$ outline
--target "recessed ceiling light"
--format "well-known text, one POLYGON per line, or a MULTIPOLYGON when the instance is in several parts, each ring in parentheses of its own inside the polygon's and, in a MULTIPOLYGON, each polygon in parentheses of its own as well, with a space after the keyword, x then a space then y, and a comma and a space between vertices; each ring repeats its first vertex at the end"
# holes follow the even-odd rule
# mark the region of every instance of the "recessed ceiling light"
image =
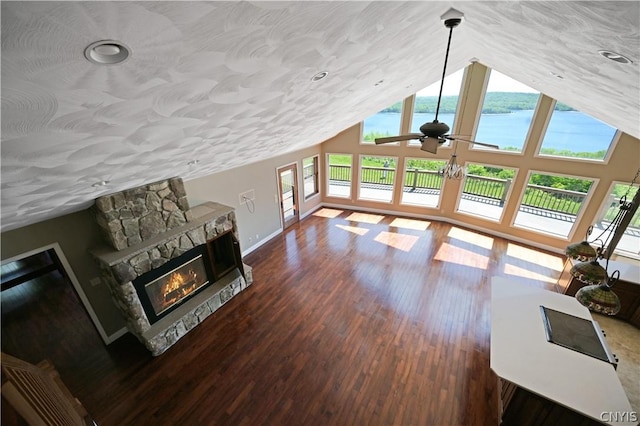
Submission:
POLYGON ((199 162, 199 160, 194 160, 190 161, 187 163, 189 166, 193 166, 198 164, 199 162))
POLYGON ((606 50, 601 50, 597 52, 602 56, 610 60, 620 63, 626 64, 633 63, 633 61, 627 57, 618 53, 606 50))
POLYGON ((124 62, 130 55, 130 49, 122 43, 114 40, 101 40, 103 41, 98 41, 91 44, 85 49, 84 54, 88 61, 98 64, 116 64, 124 62))
POLYGON ((550 72, 550 76, 551 75, 559 79, 563 79, 564 77, 561 75, 554 72, 550 72))
POLYGON ((92 183, 92 187, 98 187, 107 186, 109 183, 109 181, 103 180, 104 181, 97 182, 93 184, 92 183))
POLYGON ((321 80, 327 77, 329 73, 327 72, 329 71, 321 71, 314 75, 311 79, 312 82, 316 82, 321 80))

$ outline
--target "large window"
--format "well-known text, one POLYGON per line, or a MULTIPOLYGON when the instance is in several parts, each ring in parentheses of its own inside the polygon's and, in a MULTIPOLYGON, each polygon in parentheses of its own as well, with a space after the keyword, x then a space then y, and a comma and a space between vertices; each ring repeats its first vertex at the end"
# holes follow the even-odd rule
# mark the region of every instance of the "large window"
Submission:
POLYGON ((351 194, 352 164, 352 156, 349 154, 327 154, 327 165, 328 169, 327 178, 328 182, 327 189, 327 195, 337 197, 350 198, 351 194))
MULTIPOLYGON (((417 92, 416 94, 411 124, 411 133, 420 133, 419 127, 425 123, 432 122, 435 118, 435 114, 441 82, 440 80, 417 92)), ((464 69, 461 69, 445 77, 444 81, 442 97, 438 118, 438 121, 446 123, 450 128, 452 133, 458 102, 458 100, 464 73, 464 69)), ((420 141, 411 140, 408 144, 419 146, 420 141)))
POLYGON ((514 225, 539 232, 565 237, 570 235, 587 196, 593 185, 592 180, 560 175, 554 175, 531 172, 517 213, 515 218, 514 225))
POLYGON ((401 203, 405 204, 429 207, 438 207, 440 199, 443 178, 439 171, 446 165, 446 161, 438 160, 429 160, 422 158, 406 158, 401 203))
POLYGON ((318 156, 314 156, 303 159, 303 165, 304 199, 306 200, 315 195, 319 193, 318 176, 318 156))
MULTIPOLYGON (((504 75, 494 70, 491 70, 476 134, 475 140, 498 145, 502 151, 511 152, 522 152, 540 94, 539 92, 504 75)), ((488 149, 479 145, 475 145, 474 149, 488 149)))
POLYGON ((363 129, 362 142, 373 144, 375 139, 381 137, 393 136, 398 135, 400 131, 402 112, 402 102, 398 102, 390 106, 364 120, 363 129))
POLYGON ((464 213, 473 215, 496 221, 501 220, 505 203, 510 194, 511 184, 515 175, 515 169, 498 167, 473 163, 467 165, 467 170, 458 205, 457 211, 464 213))
POLYGON ((561 103, 556 103, 556 105, 547 128, 539 154, 544 155, 569 158, 577 158, 602 161, 606 158, 613 142, 616 129, 581 112, 575 110, 561 103))
MULTIPOLYGON (((615 182, 612 187, 608 196, 604 201, 594 224, 594 229, 589 239, 593 239, 600 237, 601 240, 606 241, 613 229, 607 229, 618 213, 620 205, 620 201, 622 197, 626 196, 626 202, 631 202, 638 190, 637 184, 630 188, 628 183, 623 183, 615 182)), ((637 209, 630 222, 626 228, 614 251, 616 253, 636 258, 640 257, 640 209, 637 209)))
POLYGON ((362 199, 386 202, 391 202, 396 173, 397 157, 389 157, 362 155, 360 158, 360 181, 358 198, 362 199))

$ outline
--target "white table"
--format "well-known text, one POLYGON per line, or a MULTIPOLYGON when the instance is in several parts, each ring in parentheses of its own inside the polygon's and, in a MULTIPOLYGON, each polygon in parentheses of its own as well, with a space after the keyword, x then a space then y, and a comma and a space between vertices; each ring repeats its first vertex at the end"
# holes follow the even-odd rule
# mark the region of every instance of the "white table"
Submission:
POLYGON ((589 310, 571 297, 522 284, 512 279, 493 277, 492 282, 491 333, 490 368, 501 378, 546 399, 597 421, 608 423, 612 412, 619 416, 626 412, 626 421, 610 422, 616 425, 637 425, 630 404, 612 364, 547 341, 540 306, 545 307, 586 319, 592 320, 589 310))

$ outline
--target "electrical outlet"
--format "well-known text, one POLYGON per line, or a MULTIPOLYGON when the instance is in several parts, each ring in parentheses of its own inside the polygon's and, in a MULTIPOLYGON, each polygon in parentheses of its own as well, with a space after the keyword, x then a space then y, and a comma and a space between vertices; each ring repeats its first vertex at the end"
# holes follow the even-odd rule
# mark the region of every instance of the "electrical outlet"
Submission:
POLYGON ((101 284, 101 279, 99 277, 95 277, 89 281, 90 283, 93 287, 97 286, 101 284))
POLYGON ((251 189, 239 194, 239 201, 241 205, 244 204, 248 201, 254 201, 255 199, 255 193, 253 189, 251 189))

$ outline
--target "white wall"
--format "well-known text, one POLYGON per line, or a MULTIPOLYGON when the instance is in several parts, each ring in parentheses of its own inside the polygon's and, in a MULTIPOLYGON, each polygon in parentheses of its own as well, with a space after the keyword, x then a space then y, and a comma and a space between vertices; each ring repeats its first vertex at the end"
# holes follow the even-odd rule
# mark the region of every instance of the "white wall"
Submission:
MULTIPOLYGON (((320 144, 313 147, 261 161, 249 165, 184 182, 189 202, 191 207, 201 204, 207 201, 215 201, 235 208, 237 217, 241 248, 243 253, 247 253, 278 233, 282 231, 281 217, 278 198, 278 183, 277 168, 293 163, 297 163, 298 181, 298 187, 302 186, 302 159, 320 154, 320 144), (254 203, 240 204, 239 194, 252 189, 255 194, 254 203)), ((318 195, 305 202, 302 193, 298 190, 298 205, 301 216, 319 206, 322 198, 318 195)))

